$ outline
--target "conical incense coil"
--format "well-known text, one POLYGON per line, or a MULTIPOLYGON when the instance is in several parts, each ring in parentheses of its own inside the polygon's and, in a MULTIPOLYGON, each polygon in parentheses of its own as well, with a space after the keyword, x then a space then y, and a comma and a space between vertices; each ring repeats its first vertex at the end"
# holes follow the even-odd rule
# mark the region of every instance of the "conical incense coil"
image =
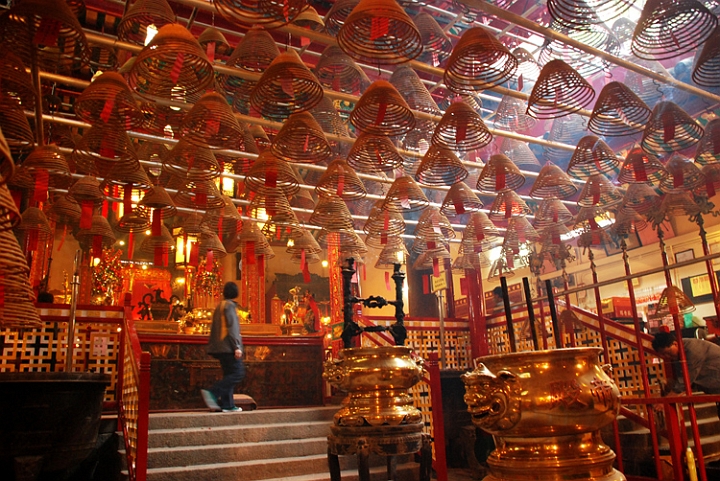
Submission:
POLYGON ((682 150, 699 142, 703 135, 704 129, 682 109, 674 103, 665 101, 657 103, 653 109, 652 114, 644 130, 641 144, 643 149, 651 153, 661 153, 682 150))
POLYGON ((280 192, 275 192, 262 195, 255 195, 247 209, 248 215, 252 218, 279 226, 289 226, 293 228, 298 228, 300 224, 285 195, 280 192))
POLYGON ((191 180, 209 180, 217 178, 221 174, 219 165, 212 151, 207 148, 192 144, 183 139, 181 139, 166 156, 163 163, 163 168, 175 175, 191 180))
MULTIPOLYGON (((350 134, 345 122, 340 116, 331 99, 325 94, 322 100, 309 111, 324 133, 337 137, 350 138, 350 134)), ((331 156, 346 157, 351 147, 351 143, 340 140, 332 140, 325 138, 331 150, 331 156)))
POLYGON ((402 238, 397 236, 392 236, 387 238, 387 243, 382 248, 375 265, 375 269, 394 269, 395 264, 404 264, 406 259, 409 257, 409 253, 402 238))
POLYGON ((624 237, 634 232, 638 232, 644 229, 649 225, 646 219, 635 210, 627 207, 623 207, 615 213, 615 221, 610 229, 614 234, 619 236, 624 237))
POLYGON ((577 203, 580 207, 599 206, 606 209, 610 208, 622 202, 623 196, 612 183, 608 178, 601 174, 595 174, 587 178, 586 182, 581 191, 577 203))
POLYGON ((227 252, 218 235, 214 232, 204 232, 199 236, 198 243, 199 255, 207 257, 208 253, 212 251, 214 257, 221 259, 227 255, 227 252))
POLYGON ((153 39, 137 56, 129 73, 128 84, 137 92, 142 95, 154 96, 166 99, 182 100, 187 97, 204 91, 214 80, 214 73, 212 65, 198 42, 184 26, 177 24, 169 24, 160 28, 158 32, 153 39))
POLYGON ((548 0, 547 5, 548 11, 553 18, 564 25, 574 28, 578 28, 591 24, 606 22, 620 16, 628 10, 634 3, 630 0, 548 0))
POLYGON ((12 178, 15 171, 15 166, 10 148, 5 139, 0 128, 0 186, 4 185, 12 178))
POLYGON ((316 9, 311 6, 306 6, 292 22, 293 24, 313 31, 320 32, 324 31, 324 21, 319 15, 316 9))
POLYGON ((487 89, 504 83, 514 75, 518 65, 517 60, 508 49, 487 30, 480 26, 467 29, 454 48, 447 64, 443 78, 446 85, 450 90, 457 93, 487 89))
MULTIPOLYGON (((357 94, 363 93, 371 83, 366 73, 356 64, 354 60, 339 47, 334 45, 329 45, 323 51, 314 70, 317 77, 322 86, 336 91, 357 94)), ((341 2, 337 2, 333 5, 337 5, 341 2)))
POLYGON ((287 0, 283 2, 279 2, 271 0, 215 0, 215 6, 218 12, 227 20, 237 25, 244 27, 254 26, 259 24, 264 25, 268 28, 275 28, 293 21, 307 6, 307 0, 287 0))
POLYGON ((536 230, 532 226, 526 217, 522 216, 514 216, 509 219, 504 238, 505 239, 503 244, 506 248, 512 246, 512 250, 516 250, 519 245, 528 242, 538 241, 540 237, 536 230))
POLYGON ((692 78, 695 83, 701 86, 715 88, 720 86, 720 27, 716 27, 696 57, 692 74, 692 78))
POLYGON ((454 272, 463 272, 466 270, 475 270, 479 271, 484 267, 489 267, 489 262, 484 254, 480 253, 464 253, 462 246, 461 246, 459 251, 451 266, 454 272))
POLYGON ((409 176, 405 175, 397 178, 391 186, 385 197, 382 208, 394 212, 412 212, 424 209, 429 205, 429 201, 415 181, 409 176))
POLYGON ((720 163, 712 163, 702 166, 701 171, 705 179, 705 183, 701 191, 707 198, 714 197, 720 186, 720 163))
MULTIPOLYGON (((552 124, 547 140, 553 143, 563 143, 576 145, 586 133, 586 119, 577 113, 553 119, 552 124)), ((544 147, 543 158, 547 161, 551 161, 563 165, 569 161, 572 155, 566 150, 555 146, 551 144, 544 147)))
POLYGON ((550 198, 541 200, 532 225, 538 230, 552 225, 565 224, 573 220, 573 215, 560 199, 550 198))
POLYGON ((550 198, 555 198, 564 199, 573 195, 577 192, 578 188, 573 182, 571 178, 556 165, 551 162, 547 162, 540 171, 530 191, 530 196, 537 199, 550 198))
POLYGON ((119 40, 138 45, 144 46, 147 36, 147 27, 153 24, 157 30, 165 25, 175 23, 176 17, 172 9, 166 0, 137 0, 126 11, 117 27, 117 35, 119 40))
POLYGON ((35 94, 32 85, 32 80, 22 60, 8 49, 0 53, 0 91, 12 97, 25 108, 29 109, 33 109, 35 104, 35 94))
MULTIPOLYGON (((409 107, 414 111, 421 112, 434 117, 442 115, 440 109, 428 90, 413 69, 407 66, 400 66, 392 74, 389 81, 407 101, 409 107)), ((436 121, 432 118, 428 118, 425 116, 418 116, 413 130, 407 134, 404 140, 405 147, 409 149, 420 150, 421 142, 427 142, 428 138, 428 133, 434 130, 436 126, 436 121)))
POLYGON ((186 182, 185 186, 179 189, 173 198, 173 202, 179 207, 194 209, 198 208, 203 209, 218 209, 223 207, 225 203, 219 190, 215 183, 210 180, 196 180, 186 182))
POLYGON ((703 165, 720 162, 720 119, 714 119, 708 123, 705 127, 704 133, 702 138, 696 147, 695 160, 698 164, 703 165))
POLYGON ((68 195, 81 204, 84 202, 89 202, 96 206, 100 206, 104 200, 104 195, 100 187, 100 181, 96 178, 92 176, 84 176, 77 180, 68 190, 68 195))
POLYGON ((689 191, 676 191, 674 192, 668 192, 663 196, 659 206, 659 212, 663 214, 667 218, 682 216, 694 216, 701 212, 697 201, 689 191))
MULTIPOLYGON (((56 195, 52 200, 47 211, 49 218, 55 222, 56 226, 63 225, 68 226, 73 226, 77 224, 81 217, 82 213, 81 207, 77 201, 66 194, 56 195)), ((2 218, 3 213, 0 209, 0 218, 2 218)), ((1 206, 3 201, 0 198, 0 204, 1 206)), ((2 192, 0 192, 0 197, 2 197, 2 192)))
POLYGON ((29 0, 14 5, 0 17, 0 43, 11 46, 13 53, 19 57, 26 66, 33 65, 33 60, 41 70, 49 72, 68 72, 76 68, 88 65, 90 56, 86 37, 81 25, 67 3, 50 0, 29 0))
POLYGON ((528 102, 527 114, 539 119, 550 119, 564 116, 578 111, 586 107, 595 98, 595 93, 591 85, 571 67, 563 61, 555 59, 549 62, 544 66, 537 81, 534 86, 528 102))
POLYGON ((361 255, 367 253, 368 251, 367 247, 361 238, 353 231, 329 231, 325 229, 321 229, 317 239, 319 244, 326 248, 333 247, 337 247, 346 252, 355 252, 361 255))
POLYGON ((532 129, 537 123, 536 119, 526 113, 527 107, 525 101, 508 95, 504 95, 495 111, 493 119, 494 124, 498 127, 512 131, 522 131, 532 129))
POLYGON ((260 152, 271 146, 271 142, 267 134, 261 126, 256 124, 250 126, 249 130, 254 140, 254 142, 260 152))
POLYGON ((180 134, 181 138, 187 142, 200 147, 215 149, 230 149, 236 147, 238 139, 242 138, 243 132, 231 108, 223 96, 216 92, 208 92, 202 96, 186 114, 182 122, 180 134))
POLYGON ((126 168, 121 168, 125 166, 118 166, 107 174, 100 188, 107 186, 114 187, 129 187, 135 190, 145 191, 153 185, 149 178, 145 170, 141 165, 139 161, 126 168))
POLYGON ((44 243, 53 237, 53 231, 45 214, 38 207, 28 207, 21 215, 21 223, 14 229, 18 232, 24 234, 20 244, 24 244, 28 250, 37 250, 38 243, 44 243), (34 246, 30 245, 34 242, 34 246))
POLYGON ((442 146, 460 152, 467 152, 485 147, 492 141, 493 137, 489 130, 478 113, 473 110, 463 101, 457 101, 450 105, 435 128, 432 138, 433 145, 442 146))
POLYGON ((577 239, 578 247, 587 248, 604 248, 608 246, 616 247, 616 242, 613 240, 608 232, 604 230, 586 230, 579 235, 577 239))
POLYGON ((296 174, 288 162, 278 158, 268 150, 262 152, 248 172, 245 181, 247 188, 254 192, 262 194, 278 189, 288 196, 295 194, 299 189, 300 182, 296 174))
POLYGON ((356 6, 359 4, 360 0, 337 0, 328 11, 324 18, 325 28, 327 34, 333 37, 337 35, 347 18, 356 6))
POLYGON ((212 230, 221 233, 237 234, 242 226, 242 217, 237 207, 229 196, 222 195, 224 204, 223 208, 210 210, 206 212, 203 218, 203 223, 211 227, 212 230))
POLYGON ((137 156, 138 160, 162 163, 169 150, 169 148, 164 144, 147 141, 141 143, 137 149, 137 156))
MULTIPOLYGON (((610 62, 589 52, 555 39, 545 44, 541 49, 538 55, 538 62, 543 65, 554 59, 562 60, 574 69, 585 79, 597 73, 609 69, 610 62)), ((603 24, 592 24, 579 28, 568 28, 554 21, 550 25, 550 29, 568 37, 576 42, 582 43, 592 48, 603 51, 610 55, 617 56, 620 51, 620 44, 612 32, 603 24)))
POLYGON ((345 160, 338 158, 331 162, 323 175, 318 181, 315 189, 319 197, 328 194, 336 194, 345 201, 362 199, 368 194, 364 185, 356 173, 348 164, 345 160))
POLYGON ((665 193, 671 193, 683 191, 692 192, 705 184, 705 180, 704 176, 696 164, 690 159, 675 152, 665 163, 665 168, 658 187, 665 193))
POLYGON ((440 211, 443 215, 453 216, 478 211, 483 207, 483 203, 467 185, 463 182, 459 182, 451 186, 443 201, 440 211))
POLYGON ((528 206, 518 195, 514 190, 505 190, 498 193, 490 208, 489 218, 493 220, 502 220, 511 218, 513 216, 524 216, 532 214, 531 210, 528 206))
POLYGON ((413 264, 413 269, 419 270, 428 269, 434 269, 444 264, 446 259, 451 261, 451 255, 447 247, 442 244, 434 249, 429 249, 421 253, 417 258, 413 264))
POLYGON ((29 149, 34 143, 34 137, 29 123, 25 115, 22 107, 16 99, 4 93, 0 92, 0 128, 5 140, 5 144, 9 147, 10 151, 16 154, 29 149))
POLYGON ((540 167, 540 162, 529 147, 527 143, 515 140, 505 136, 502 141, 500 148, 501 153, 505 154, 517 166, 527 166, 540 167))
POLYGON ((500 244, 502 240, 501 236, 497 228, 490 219, 484 212, 473 212, 468 219, 465 231, 463 232, 462 243, 469 252, 479 252, 487 250, 500 244))
POLYGON ((415 235, 423 238, 430 237, 435 234, 440 234, 445 241, 456 238, 456 233, 446 216, 436 207, 431 206, 422 211, 417 224, 414 230, 415 235))
POLYGON ((364 232, 369 236, 374 235, 380 236, 385 235, 386 237, 393 236, 401 236, 405 231, 406 226, 402 215, 398 212, 389 211, 382 208, 383 200, 378 200, 373 206, 363 227, 364 232))
POLYGON ((416 180, 424 185, 449 186, 454 184, 463 180, 468 176, 468 172, 453 151, 444 147, 432 145, 423 157, 415 176, 416 180))
POLYGON ((654 182, 658 181, 662 174, 664 168, 661 162, 653 155, 648 153, 641 149, 636 147, 628 151, 617 178, 618 183, 622 184, 629 183, 641 183, 654 182))
POLYGON ((603 141, 596 136, 590 135, 582 138, 578 143, 568 166, 567 173, 578 179, 586 179, 590 176, 597 174, 612 175, 619 171, 620 159, 616 156, 614 151, 603 141))
POLYGON ((163 210, 163 217, 169 217, 175 214, 177 210, 174 202, 164 187, 157 185, 150 188, 139 202, 139 205, 154 209, 155 210, 163 210))
POLYGON ((122 129, 135 129, 141 127, 144 121, 144 117, 135 100, 125 80, 120 74, 113 72, 105 72, 90 83, 83 91, 74 103, 74 110, 77 116, 91 124, 110 124, 122 129))
POLYGON ((412 19, 420 34, 423 50, 419 58, 419 60, 437 67, 447 59, 451 55, 453 47, 451 40, 446 34, 432 15, 426 12, 420 12, 412 19))
MULTIPOLYGON (((93 214, 90 229, 81 229, 75 236, 83 249, 87 250, 91 249, 95 250, 99 242, 102 248, 110 247, 116 242, 116 238, 107 219, 99 214, 93 214)), ((97 252, 92 253, 97 256, 97 252)))
POLYGON ((299 163, 317 163, 326 161, 331 157, 332 153, 330 146, 321 127, 310 112, 299 112, 290 115, 274 138, 271 147, 273 153, 280 158, 288 162, 299 163))
POLYGON ((5 329, 30 329, 42 326, 35 303, 35 296, 29 282, 29 270, 26 259, 15 236, 12 232, 0 230, 0 271, 3 275, 0 279, 0 288, 4 294, 4 302, 0 309, 0 328, 5 329))
MULTIPOLYGON (((623 84, 635 93, 648 106, 653 105, 671 95, 673 91, 671 87, 663 84, 659 84, 657 81, 650 77, 634 71, 627 71, 623 84)), ((670 75, 667 69, 659 62, 635 58, 635 64, 652 71, 660 75, 670 75)))
POLYGON ((350 114, 349 120, 352 125, 364 132, 377 135, 398 136, 410 132, 415 126, 415 117, 404 99, 391 83, 383 80, 376 80, 368 88, 358 101, 350 114))
POLYGON ((29 171, 37 184, 41 171, 47 172, 48 187, 66 188, 73 183, 68 164, 66 159, 55 146, 51 145, 46 146, 37 146, 33 150, 24 160, 21 168, 29 171))
POLYGON ((75 164, 77 170, 91 174, 95 173, 106 172, 118 165, 132 166, 138 159, 131 140, 125 131, 105 124, 98 124, 88 128, 77 144, 76 148, 72 155, 72 159, 75 164))
POLYGON ((634 32, 631 46, 634 54, 642 59, 663 60, 673 58, 693 50, 707 40, 718 24, 718 18, 700 2, 693 0, 648 0, 644 7, 634 32))
POLYGON ((648 107, 631 89, 621 82, 610 82, 601 90, 588 123, 588 129, 597 135, 608 136, 621 136, 632 135, 643 131, 651 113, 648 107))
POLYGON ((293 113, 308 110, 321 101, 324 94, 322 87, 315 76, 304 64, 295 50, 291 49, 277 56, 261 76, 250 97, 251 105, 264 116, 276 120, 283 120, 293 113))
POLYGON ((210 54, 219 55, 224 57, 228 55, 232 49, 224 34, 221 31, 214 27, 206 27, 198 38, 198 42, 201 46, 205 50, 209 60, 212 62, 214 61, 210 54))
POLYGON ((658 205, 660 200, 659 195, 651 185, 647 183, 630 183, 623 198, 622 207, 634 209, 636 211, 641 214, 645 214, 658 205))
POLYGON ((493 193, 505 190, 518 190, 525 182, 525 177, 511 160, 506 156, 502 154, 494 154, 488 161, 483 168, 477 182, 477 189, 483 192, 493 193))
POLYGON ((520 47, 516 47, 512 52, 515 57, 518 61, 518 68, 516 72, 518 78, 522 77, 526 79, 536 80, 539 74, 541 69, 539 64, 533 55, 527 49, 520 47))
POLYGON ((406 62, 415 58, 422 52, 422 43, 420 33, 410 18, 395 0, 361 0, 352 10, 337 33, 337 41, 339 46, 349 55, 358 61, 379 64, 397 64, 406 62))
POLYGON ((321 254, 322 249, 313 235, 307 230, 302 228, 298 230, 298 235, 294 237, 292 245, 288 245, 286 252, 292 254, 301 254, 304 250, 306 254, 321 254))
POLYGON ((322 228, 332 232, 343 231, 350 231, 354 230, 352 217, 344 201, 336 195, 332 194, 320 197, 312 214, 309 221, 311 224, 322 228))
POLYGON ((682 290, 675 286, 669 286, 664 289, 654 311, 650 317, 654 319, 661 318, 671 315, 684 315, 684 314, 695 310, 695 306, 692 302, 682 290))
POLYGON ((384 135, 377 135, 363 132, 355 141, 348 155, 347 160, 349 165, 361 172, 367 173, 390 172, 402 165, 404 160, 397 150, 391 139, 384 135))
POLYGON ((582 229, 587 233, 594 233, 604 232, 611 224, 610 215, 605 209, 595 206, 590 207, 584 207, 580 208, 575 218, 574 229, 582 229))

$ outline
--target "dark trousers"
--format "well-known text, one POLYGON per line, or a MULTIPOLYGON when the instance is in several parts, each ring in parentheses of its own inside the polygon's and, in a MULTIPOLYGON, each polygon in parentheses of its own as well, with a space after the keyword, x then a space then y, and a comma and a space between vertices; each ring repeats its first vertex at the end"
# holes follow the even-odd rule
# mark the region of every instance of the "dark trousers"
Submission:
POLYGON ((241 382, 245 376, 245 367, 242 359, 236 359, 233 353, 213 353, 212 356, 216 358, 220 362, 224 377, 213 385, 210 390, 218 400, 222 409, 230 409, 235 406, 233 398, 235 386, 241 382))

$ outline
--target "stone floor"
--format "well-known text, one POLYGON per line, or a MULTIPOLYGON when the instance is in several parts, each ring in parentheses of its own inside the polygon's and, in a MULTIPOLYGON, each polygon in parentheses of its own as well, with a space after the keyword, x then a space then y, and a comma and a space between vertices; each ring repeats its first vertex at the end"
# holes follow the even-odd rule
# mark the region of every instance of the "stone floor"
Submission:
POLYGON ((474 477, 472 470, 465 468, 448 468, 448 481, 479 481, 481 478, 476 475, 474 477))

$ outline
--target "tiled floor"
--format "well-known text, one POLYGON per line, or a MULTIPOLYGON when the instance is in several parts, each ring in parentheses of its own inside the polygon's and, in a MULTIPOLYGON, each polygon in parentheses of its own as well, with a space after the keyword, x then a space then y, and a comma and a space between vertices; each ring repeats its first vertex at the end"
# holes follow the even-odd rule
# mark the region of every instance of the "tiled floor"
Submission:
POLYGON ((448 471, 448 481, 478 481, 482 478, 477 474, 473 475, 473 473, 470 469, 458 468, 449 468, 448 471))

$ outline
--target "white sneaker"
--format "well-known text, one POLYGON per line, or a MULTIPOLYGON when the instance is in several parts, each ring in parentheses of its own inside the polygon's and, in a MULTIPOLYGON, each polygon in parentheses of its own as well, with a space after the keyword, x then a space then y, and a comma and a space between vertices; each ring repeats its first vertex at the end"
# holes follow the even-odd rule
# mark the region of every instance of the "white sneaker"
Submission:
POLYGON ((220 411, 221 409, 214 394, 208 390, 202 389, 201 392, 204 401, 208 408, 214 411, 220 411))

